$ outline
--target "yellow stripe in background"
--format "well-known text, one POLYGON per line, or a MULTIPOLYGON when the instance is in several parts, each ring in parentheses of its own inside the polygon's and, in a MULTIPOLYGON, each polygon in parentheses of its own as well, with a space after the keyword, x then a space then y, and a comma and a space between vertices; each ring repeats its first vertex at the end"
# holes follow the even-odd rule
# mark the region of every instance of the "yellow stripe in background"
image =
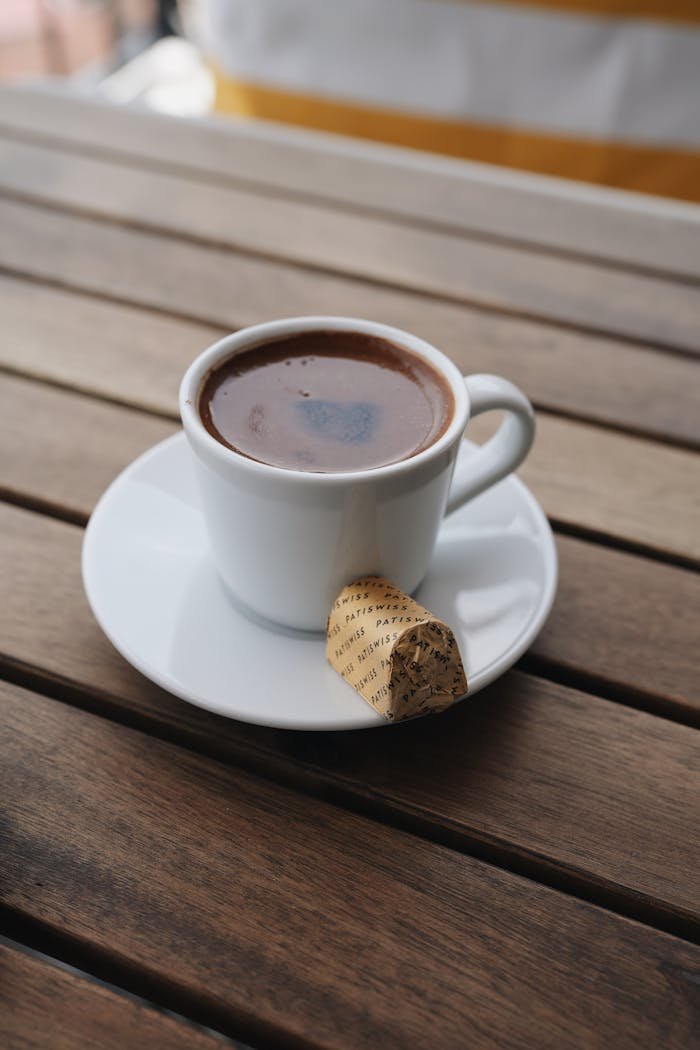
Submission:
MULTIPOLYGON (((700 24, 700 0, 498 0, 500 5, 524 6, 532 9, 543 8, 569 14, 585 14, 602 18, 618 18, 667 22, 682 22, 692 24, 700 24)), ((447 0, 453 3, 466 3, 472 0, 447 0)))
POLYGON ((395 111, 324 99, 314 96, 278 90, 226 78, 214 71, 216 86, 216 111, 292 124, 509 167, 653 194, 700 202, 700 151, 608 142, 418 116, 395 111))

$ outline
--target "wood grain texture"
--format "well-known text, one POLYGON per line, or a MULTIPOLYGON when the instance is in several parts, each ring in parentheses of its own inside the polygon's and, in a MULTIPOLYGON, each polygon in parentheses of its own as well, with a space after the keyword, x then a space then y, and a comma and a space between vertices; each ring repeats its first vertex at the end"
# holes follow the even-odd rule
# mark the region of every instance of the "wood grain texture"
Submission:
POLYGON ((614 689, 629 690, 648 698, 651 705, 697 725, 700 716, 700 697, 698 693, 697 626, 700 621, 700 574, 560 535, 556 539, 560 562, 558 588, 553 611, 531 650, 539 658, 580 675, 589 676, 614 689))
POLYGON ((162 1014, 142 1003, 13 948, 0 943, 0 1042, 5 1050, 74 1050, 78 1047, 93 1050, 123 1050, 127 1046, 136 1050, 218 1050, 223 1047, 220 1040, 170 1016, 162 1014))
MULTIPOLYGON (((6 367, 160 411, 174 412, 177 380, 197 353, 227 330, 282 314, 324 309, 368 314, 419 333, 446 351, 464 372, 501 372, 523 387, 538 406, 684 443, 700 446, 700 388, 697 363, 692 359, 429 302, 423 304, 377 289, 368 289, 366 297, 314 299, 307 295, 310 275, 288 287, 289 274, 263 268, 247 297, 240 288, 250 263, 236 257, 220 261, 230 277, 225 299, 212 294, 220 273, 211 253, 197 248, 200 278, 184 281, 179 300, 156 286, 149 263, 163 270, 163 257, 153 254, 153 241, 137 242, 138 255, 148 267, 128 289, 121 287, 126 262, 95 287, 87 260, 71 263, 70 281, 109 295, 113 278, 123 294, 141 300, 150 286, 152 306, 220 317, 220 326, 200 324, 0 275, 0 308, 4 322, 0 361, 6 367)), ((60 234, 54 241, 46 229, 42 251, 30 249, 29 238, 42 236, 34 225, 4 253, 8 266, 14 261, 50 278, 46 257, 53 260, 57 273, 66 277, 61 237, 70 237, 71 221, 59 217, 60 234)), ((108 243, 92 240, 85 252, 117 252, 113 231, 101 231, 108 243)), ((160 249, 175 265, 180 250, 159 241, 160 249)), ((119 244, 129 235, 117 230, 119 244)), ((23 212, 36 219, 35 211, 23 212)))
MULTIPOLYGON (((290 734, 246 726, 210 715, 170 697, 137 674, 112 649, 93 620, 82 592, 79 567, 80 530, 8 507, 0 508, 8 600, 0 611, 0 634, 6 656, 96 698, 92 703, 183 739, 196 748, 305 782, 317 791, 332 787, 412 821, 419 820, 438 837, 454 835, 467 850, 474 841, 532 863, 542 872, 582 883, 662 915, 693 923, 698 919, 700 825, 693 834, 700 807, 690 770, 700 762, 700 736, 692 729, 524 675, 511 673, 481 696, 436 719, 394 727, 386 733, 290 734)), ((600 610, 600 632, 615 635, 614 623, 600 610)), ((572 633, 582 629, 570 621, 572 633)))
POLYGON ((46 147, 0 140, 0 190, 47 204, 145 228, 200 240, 441 297, 679 348, 700 354, 697 321, 700 311, 700 288, 581 261, 558 258, 500 244, 477 242, 454 234, 416 228, 394 220, 343 214, 335 207, 273 198, 245 190, 205 185, 200 181, 46 147))
MULTIPOLYGON (((563 536, 557 536, 560 568, 557 598, 545 628, 530 650, 534 655, 554 665, 643 695, 682 720, 694 722, 700 717, 700 700, 697 689, 696 633, 700 609, 700 575, 563 536)), ((81 533, 10 507, 0 509, 12 585, 13 600, 6 606, 5 630, 19 648, 30 663, 41 661, 42 648, 31 635, 31 606, 41 588, 42 575, 50 575, 52 565, 63 567, 55 582, 74 619, 97 639, 84 599, 78 570, 81 533), (11 607, 16 611, 19 635, 11 627, 11 607)), ((64 649, 76 663, 75 679, 79 682, 87 667, 80 652, 73 649, 67 632, 54 656, 64 649)), ((60 626, 60 603, 45 608, 48 636, 60 626)), ((68 656, 55 669, 58 674, 71 676, 68 656)), ((61 503, 63 492, 52 491, 53 501, 61 503)), ((88 684, 95 686, 97 679, 89 676, 88 684)), ((44 636, 37 625, 37 637, 44 636)))
POLYGON ((187 121, 111 106, 94 99, 71 98, 52 89, 29 85, 21 88, 4 86, 0 94, 0 122, 6 130, 57 140, 93 154, 137 159, 142 166, 174 170, 212 182, 254 187, 284 197, 323 199, 341 208, 392 214, 412 223, 424 221, 487 237, 519 241, 570 254, 579 253, 630 265, 645 266, 681 275, 700 277, 699 209, 673 202, 609 191, 555 179, 543 179, 481 165, 286 128, 235 120, 187 121))
MULTIPOLYGON (((532 490, 549 516, 559 522, 646 546, 656 551, 680 555, 696 561, 700 556, 700 457, 689 451, 663 447, 643 439, 607 432, 592 426, 539 415, 535 445, 517 473, 532 490)), ((493 430, 493 424, 486 416, 470 422, 467 435, 478 443, 493 430)))
MULTIPOLYGON (((700 558, 700 506, 695 496, 700 480, 700 458, 691 453, 541 414, 535 446, 518 473, 540 501, 547 515, 560 522, 640 544, 664 553, 695 559, 700 558)), ((17 376, 0 375, 0 387, 8 404, 0 428, 8 455, 0 468, 0 484, 13 493, 48 499, 86 516, 111 478, 139 452, 174 432, 175 424, 116 406, 102 405, 75 393, 44 387, 17 376)), ((467 434, 476 441, 483 440, 493 428, 494 420, 484 416, 470 424, 467 434)), ((111 388, 116 400, 124 393, 117 375, 111 388)))
POLYGON ((685 1049, 695 1032, 700 949, 465 857, 87 714, 11 688, 2 689, 2 763, 7 783, 2 887, 5 905, 108 954, 115 954, 175 993, 183 990, 232 1026, 285 1039, 304 1037, 318 1047, 405 1046, 413 1043, 454 1048, 468 1031, 471 1045, 482 1047, 597 1045, 613 1036, 616 1046, 660 1045, 685 1049))
POLYGON ((0 347, 0 366, 14 373, 50 381, 69 388, 174 417, 177 413, 177 397, 179 382, 187 367, 201 351, 230 330, 186 321, 134 307, 106 302, 88 295, 76 294, 2 275, 0 279, 0 313, 3 319, 3 337, 0 347))
POLYGON ((9 495, 18 496, 36 505, 46 504, 67 511, 74 518, 87 518, 99 497, 116 475, 139 455, 177 430, 176 424, 130 409, 103 403, 84 396, 60 391, 46 385, 0 374, 0 397, 4 406, 0 418, 0 442, 4 451, 0 477, 0 490, 9 495))

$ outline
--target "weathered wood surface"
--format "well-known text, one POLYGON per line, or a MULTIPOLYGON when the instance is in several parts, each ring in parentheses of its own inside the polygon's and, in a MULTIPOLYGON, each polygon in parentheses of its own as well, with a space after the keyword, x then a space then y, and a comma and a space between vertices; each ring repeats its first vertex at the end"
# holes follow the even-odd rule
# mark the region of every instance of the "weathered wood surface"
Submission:
POLYGON ((119 222, 267 256, 474 305, 649 341, 700 353, 697 324, 700 307, 700 289, 692 285, 579 260, 559 258, 522 248, 473 240, 380 217, 344 214, 334 207, 259 195, 259 191, 207 185, 175 174, 156 172, 111 160, 92 158, 49 147, 0 139, 0 191, 119 222))
POLYGON ((678 202, 607 191, 581 183, 571 183, 462 162, 318 134, 236 120, 200 121, 181 120, 112 106, 99 101, 29 85, 19 90, 4 86, 0 93, 0 124, 7 134, 73 146, 91 156, 122 157, 154 170, 181 172, 215 184, 253 186, 260 192, 313 201, 326 201, 340 209, 392 215, 419 225, 435 224, 449 230, 561 252, 568 256, 587 255, 631 267, 643 267, 670 274, 700 278, 700 209, 678 202))
MULTIPOLYGON (((496 178, 477 166, 242 125, 188 124, 19 88, 0 91, 0 369, 0 547, 3 563, 0 664, 13 683, 0 686, 0 929, 67 958, 184 1016, 174 1018, 9 948, 0 949, 0 989, 37 988, 0 1013, 0 1040, 40 1046, 44 1008, 57 1003, 48 1045, 62 1047, 82 1017, 86 1044, 129 1045, 136 1020, 149 1045, 211 1045, 189 1017, 259 1047, 447 1046, 691 1046, 698 1030, 699 933, 697 624, 700 613, 700 506, 700 392, 697 337, 700 209, 510 175, 496 178), (90 615, 80 581, 81 525, 112 478, 140 452, 175 431, 178 380, 191 358, 223 332, 275 316, 308 313, 366 315, 416 332, 444 350, 464 372, 500 371, 521 385, 538 406, 538 442, 521 473, 559 529, 560 587, 550 620, 521 665, 481 695, 441 717, 375 734, 296 734, 229 722, 173 698, 146 681, 113 650, 90 615)), ((469 435, 482 440, 495 422, 476 420, 469 435)))
POLYGON ((222 1044, 219 1039, 173 1017, 158 1012, 146 1003, 118 994, 106 987, 4 944, 0 944, 0 1042, 5 1050, 72 1050, 78 1047, 93 1050, 151 1050, 155 1047, 168 1050, 221 1050, 222 1044))
MULTIPOLYGON (((322 272, 312 273, 291 265, 118 226, 0 198, 0 269, 109 299, 116 299, 200 325, 186 325, 181 336, 173 338, 173 362, 182 363, 181 348, 191 332, 197 350, 210 341, 200 326, 227 331, 274 317, 323 313, 372 318, 416 333, 446 352, 465 373, 484 371, 505 374, 519 384, 540 408, 696 446, 700 443, 699 402, 695 361, 626 341, 617 341, 473 309, 322 272)), ((8 320, 6 359, 15 362, 18 345, 28 344, 28 368, 37 369, 37 340, 42 342, 41 325, 54 324, 58 333, 87 323, 78 319, 81 313, 97 314, 97 307, 33 285, 12 284, 2 278, 2 306, 8 320), (36 299, 36 318, 28 335, 27 296, 36 299)), ((138 369, 124 379, 142 401, 156 395, 163 405, 162 383, 142 385, 138 369)), ((145 316, 139 341, 152 348, 161 330, 169 346, 164 326, 145 316)), ((108 355, 98 350, 93 330, 86 343, 95 350, 97 368, 108 355)), ((121 322, 114 308, 103 313, 107 330, 121 322)), ((40 356, 38 368, 56 368, 62 354, 48 361, 40 356)), ((138 322, 138 315, 129 312, 125 318, 128 333, 138 322)), ((67 354, 65 368, 74 367, 77 351, 67 354)), ((86 368, 88 382, 94 369, 86 368)))
MULTIPOLYGON (((216 737, 230 738, 231 753, 262 748, 272 762, 312 764, 314 775, 341 784, 355 796, 425 820, 438 836, 450 831, 526 858, 565 878, 575 877, 607 891, 694 923, 699 916, 700 830, 691 832, 700 814, 700 797, 689 773, 700 761, 700 736, 692 729, 527 676, 511 675, 449 716, 401 727, 389 734, 332 734, 329 738, 249 729, 208 716, 157 691, 115 654, 93 621, 82 591, 78 566, 81 534, 76 528, 15 509, 1 509, 9 600, 0 618, 1 635, 13 659, 54 681, 72 684, 138 718, 145 716, 174 730, 185 730, 195 746, 211 747, 216 737), (667 857, 680 837, 686 840, 670 871, 667 857), (52 592, 42 595, 42 582, 52 571, 52 592)), ((586 633, 585 624, 571 629, 586 633)))
POLYGON ((695 985, 700 971, 700 948, 456 853, 88 714, 10 687, 2 687, 0 746, 8 793, 2 879, 5 906, 82 941, 101 956, 113 954, 163 988, 167 997, 194 996, 227 1026, 247 1034, 258 1030, 281 1045, 302 1038, 315 1046, 356 1048, 359 1043, 401 1048, 412 1042, 453 1049, 467 1038, 474 1047, 594 1045, 614 1030, 618 1047, 649 1045, 662 1033, 664 1046, 686 1049, 696 1032, 695 985))

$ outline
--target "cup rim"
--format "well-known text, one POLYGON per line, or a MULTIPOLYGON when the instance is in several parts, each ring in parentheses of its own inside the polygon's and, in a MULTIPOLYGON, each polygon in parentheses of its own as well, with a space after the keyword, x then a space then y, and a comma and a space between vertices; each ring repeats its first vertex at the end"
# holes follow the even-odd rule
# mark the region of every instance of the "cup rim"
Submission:
POLYGON ((351 317, 330 315, 312 315, 280 319, 245 327, 223 337, 202 351, 186 370, 179 388, 179 410, 185 432, 224 468, 233 464, 254 476, 301 481, 311 485, 372 481, 407 473, 444 453, 464 432, 470 413, 470 401, 463 375, 448 357, 425 340, 401 329, 378 322, 351 317), (360 470, 339 472, 314 472, 276 466, 253 459, 224 445, 211 435, 202 422, 198 410, 198 399, 203 382, 210 372, 224 360, 256 344, 314 330, 352 331, 385 339, 428 360, 448 382, 454 399, 453 417, 444 433, 429 447, 414 455, 396 462, 360 470))

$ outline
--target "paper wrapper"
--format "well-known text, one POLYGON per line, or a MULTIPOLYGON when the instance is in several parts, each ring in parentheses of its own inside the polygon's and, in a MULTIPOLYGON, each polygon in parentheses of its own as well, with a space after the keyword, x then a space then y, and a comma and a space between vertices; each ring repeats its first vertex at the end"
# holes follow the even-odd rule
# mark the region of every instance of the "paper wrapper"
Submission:
POLYGON ((335 600, 327 624, 327 657, 331 665, 376 711, 389 721, 396 721, 445 710, 468 691, 468 685, 455 637, 448 626, 384 578, 364 577, 346 586, 335 600))

